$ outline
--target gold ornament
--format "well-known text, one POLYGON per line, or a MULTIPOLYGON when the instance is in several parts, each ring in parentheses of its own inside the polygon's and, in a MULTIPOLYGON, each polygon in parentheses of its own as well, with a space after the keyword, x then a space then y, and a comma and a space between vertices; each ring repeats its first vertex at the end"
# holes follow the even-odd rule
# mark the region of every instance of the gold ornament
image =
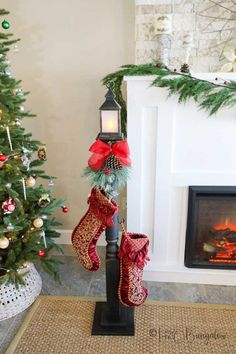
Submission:
POLYGON ((38 151, 38 159, 44 161, 48 160, 47 159, 46 152, 46 148, 47 147, 43 146, 39 148, 38 151))
POLYGON ((43 220, 41 218, 37 218, 33 221, 33 225, 37 228, 41 228, 43 225, 43 220))
POLYGON ((31 176, 29 177, 27 177, 25 181, 27 187, 31 187, 35 186, 36 182, 35 178, 31 176))
POLYGON ((2 118, 3 112, 0 108, 0 120, 2 118))
POLYGON ((21 158, 22 157, 18 154, 16 154, 13 156, 15 160, 20 160, 21 158))
POLYGON ((0 239, 0 249, 5 249, 9 246, 9 242, 10 243, 8 238, 7 237, 3 237, 1 238, 0 239))

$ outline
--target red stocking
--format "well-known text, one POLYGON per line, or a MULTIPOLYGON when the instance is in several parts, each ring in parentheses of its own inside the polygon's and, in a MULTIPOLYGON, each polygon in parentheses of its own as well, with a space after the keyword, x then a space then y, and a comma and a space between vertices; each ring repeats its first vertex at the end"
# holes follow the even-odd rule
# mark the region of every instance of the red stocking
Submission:
POLYGON ((112 217, 118 212, 118 208, 117 203, 113 200, 110 201, 99 189, 93 188, 90 195, 88 199, 89 209, 81 220, 75 228, 72 234, 72 244, 75 249, 77 254, 79 258, 80 263, 87 269, 91 271, 95 271, 99 268, 100 264, 100 259, 96 251, 96 244, 99 237, 101 233, 105 230, 106 226, 113 226, 113 222, 112 217))
POLYGON ((140 234, 131 233, 123 232, 122 237, 121 244, 119 252, 120 262, 120 280, 118 292, 119 299, 122 304, 129 306, 138 306, 142 304, 145 300, 147 296, 147 289, 143 287, 141 283, 142 279, 144 265, 147 260, 149 260, 147 256, 149 241, 146 235, 140 234))

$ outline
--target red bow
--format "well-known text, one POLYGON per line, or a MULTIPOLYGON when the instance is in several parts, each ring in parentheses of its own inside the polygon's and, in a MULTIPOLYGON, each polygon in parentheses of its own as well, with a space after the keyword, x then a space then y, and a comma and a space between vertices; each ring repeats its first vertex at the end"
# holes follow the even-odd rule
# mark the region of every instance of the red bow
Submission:
POLYGON ((117 142, 111 146, 107 143, 104 142, 98 139, 95 143, 94 142, 88 150, 94 154, 89 158, 88 163, 89 167, 90 167, 95 170, 99 170, 102 166, 104 163, 106 159, 111 153, 120 160, 121 164, 124 166, 128 166, 132 163, 131 162, 129 155, 129 147, 127 141, 121 141, 117 142))

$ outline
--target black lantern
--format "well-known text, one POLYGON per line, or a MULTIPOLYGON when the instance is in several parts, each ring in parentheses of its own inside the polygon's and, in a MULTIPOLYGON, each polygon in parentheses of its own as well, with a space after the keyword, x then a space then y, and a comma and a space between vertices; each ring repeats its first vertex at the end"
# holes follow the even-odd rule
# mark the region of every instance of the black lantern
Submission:
POLYGON ((122 134, 121 132, 120 111, 121 107, 120 106, 116 101, 114 97, 114 95, 111 89, 109 87, 107 94, 105 95, 106 99, 105 101, 99 109, 100 111, 100 132, 97 137, 97 139, 105 141, 112 141, 123 140, 122 134))

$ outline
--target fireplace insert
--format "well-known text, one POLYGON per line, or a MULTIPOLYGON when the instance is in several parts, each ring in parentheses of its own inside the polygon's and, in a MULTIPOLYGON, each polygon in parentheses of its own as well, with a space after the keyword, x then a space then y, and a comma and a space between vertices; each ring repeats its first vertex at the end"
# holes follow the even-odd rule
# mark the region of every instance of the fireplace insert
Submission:
POLYGON ((185 266, 191 268, 201 268, 236 269, 236 187, 222 186, 189 186, 188 214, 187 225, 185 251, 185 266))

